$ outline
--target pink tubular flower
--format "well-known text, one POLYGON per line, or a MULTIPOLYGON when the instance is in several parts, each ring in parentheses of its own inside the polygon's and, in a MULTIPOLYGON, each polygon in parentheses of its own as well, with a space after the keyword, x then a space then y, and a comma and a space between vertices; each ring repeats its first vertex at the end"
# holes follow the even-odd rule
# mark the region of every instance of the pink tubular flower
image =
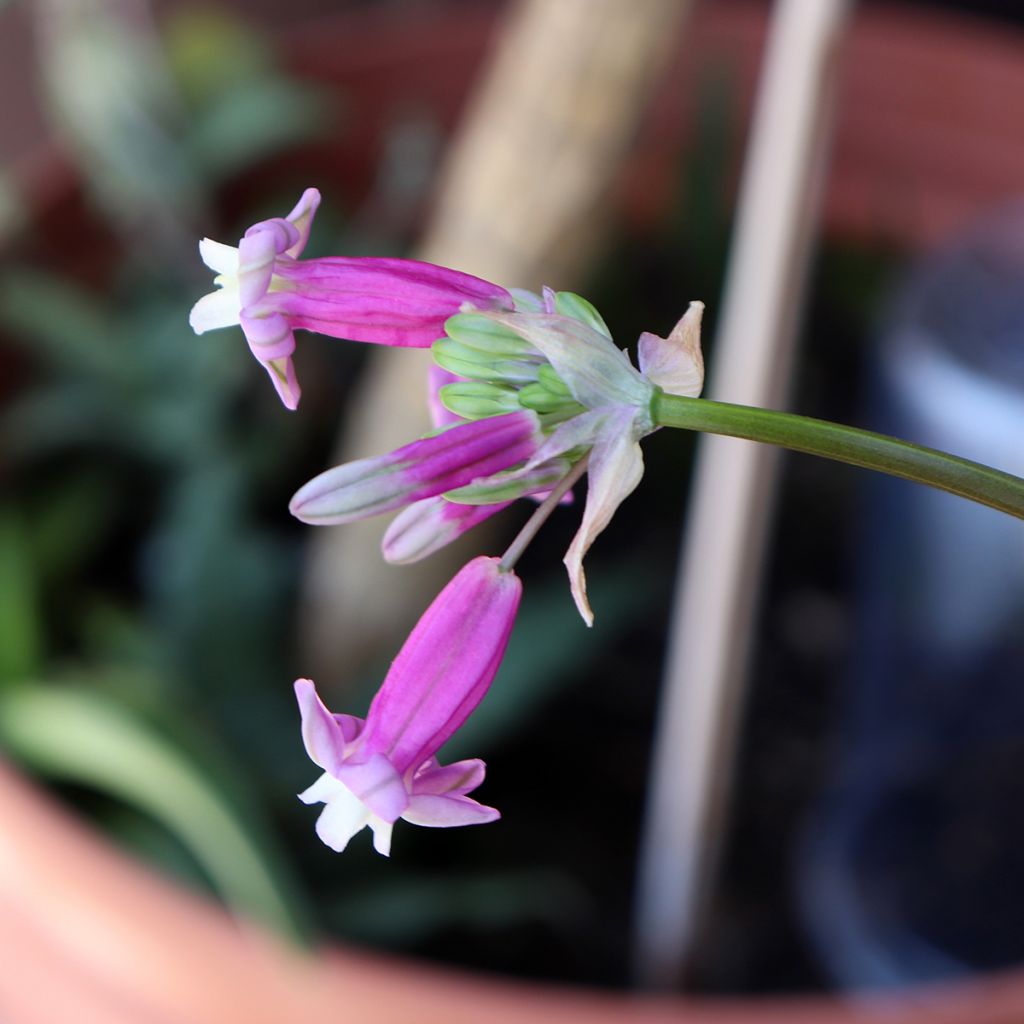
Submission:
POLYGON ((480 478, 486 478, 525 461, 535 453, 541 442, 539 424, 535 413, 524 410, 487 420, 462 423, 443 432, 411 443, 385 455, 353 461, 325 471, 300 488, 291 500, 290 511, 301 521, 314 524, 336 524, 350 522, 389 511, 463 487, 480 478))
POLYGON ((295 684, 307 754, 325 773, 299 797, 305 804, 325 803, 315 828, 323 843, 340 853, 355 834, 368 825, 373 832, 375 850, 388 856, 393 825, 399 818, 426 827, 447 827, 491 822, 500 816, 497 810, 480 804, 466 795, 482 783, 486 765, 476 758, 441 767, 434 755, 471 714, 487 691, 504 655, 521 595, 521 583, 513 572, 502 570, 497 558, 479 557, 467 564, 435 599, 412 632, 391 667, 365 718, 330 713, 317 696, 313 681, 301 678, 295 684))
POLYGON ((190 323, 195 333, 240 324, 254 355, 267 370, 282 401, 290 409, 297 408, 300 392, 291 360, 295 347, 294 328, 304 329, 339 338, 403 347, 427 347, 442 333, 445 319, 465 308, 488 310, 512 309, 512 298, 505 289, 470 275, 418 261, 390 258, 356 258, 332 257, 300 261, 320 199, 319 191, 310 187, 287 217, 265 220, 250 226, 236 248, 204 238, 199 247, 204 263, 217 273, 217 290, 202 297, 191 310, 190 323))

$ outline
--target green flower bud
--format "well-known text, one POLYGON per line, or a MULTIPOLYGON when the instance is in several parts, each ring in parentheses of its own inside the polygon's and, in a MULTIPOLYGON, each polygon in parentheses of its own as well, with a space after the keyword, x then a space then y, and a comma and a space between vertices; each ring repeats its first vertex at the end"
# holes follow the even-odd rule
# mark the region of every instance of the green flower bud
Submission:
POLYGON ((472 313, 461 313, 448 318, 445 324, 445 333, 450 339, 495 358, 512 359, 528 357, 542 358, 539 352, 532 344, 510 329, 480 314, 472 313))
POLYGON ((433 360, 443 368, 459 376, 477 380, 515 384, 529 383, 536 380, 540 356, 536 361, 523 359, 501 358, 447 337, 436 340, 432 346, 433 360))
POLYGON ((516 389, 475 380, 449 384, 440 388, 438 394, 443 405, 450 411, 466 419, 476 420, 514 411, 520 409, 516 389))
POLYGON ((555 299, 555 305, 557 313, 576 319, 610 339, 612 336, 610 331, 597 309, 588 301, 580 296, 570 292, 556 292, 555 299))

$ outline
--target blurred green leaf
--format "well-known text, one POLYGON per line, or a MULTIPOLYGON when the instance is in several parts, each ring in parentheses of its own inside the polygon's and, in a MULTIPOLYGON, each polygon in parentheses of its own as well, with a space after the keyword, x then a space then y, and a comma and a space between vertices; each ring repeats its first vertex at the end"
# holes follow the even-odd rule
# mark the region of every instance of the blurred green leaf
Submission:
POLYGON ((11 270, 0 276, 0 324, 27 350, 48 360, 55 368, 87 376, 94 380, 123 380, 126 368, 116 323, 107 313, 100 302, 85 290, 49 274, 27 270, 11 270))
MULTIPOLYGON (((4 243, 8 238, 24 226, 27 219, 25 209, 21 195, 17 192, 15 184, 9 175, 0 170, 0 244, 4 243)), ((1 10, 5 0, 0 0, 1 10)))
POLYGON ((206 175, 215 179, 227 177, 282 148, 311 139, 324 124, 323 106, 307 87, 283 80, 269 80, 247 85, 225 93, 194 118, 186 144, 193 159, 206 175))
POLYGON ((321 94, 311 85, 288 79, 276 69, 273 52, 263 37, 227 11, 197 7, 179 12, 168 22, 166 37, 169 60, 183 93, 192 108, 191 124, 183 143, 193 162, 209 178, 222 178, 238 172, 279 149, 311 138, 323 127, 325 106, 321 94))
POLYGON ((253 82, 273 73, 272 54, 264 38, 231 12, 219 7, 195 6, 172 11, 166 23, 165 35, 168 63, 187 101, 194 106, 201 106, 212 101, 226 90, 244 82, 253 82))
POLYGON ((39 69, 50 116, 88 185, 111 222, 124 228, 144 225, 149 246, 169 237, 180 237, 180 219, 195 213, 201 189, 194 170, 184 157, 179 141, 185 113, 153 23, 145 17, 126 18, 120 4, 105 0, 70 4, 63 0, 34 0, 32 7, 38 29, 39 69))
POLYGON ((38 671, 42 652, 41 622, 38 604, 38 596, 27 533, 16 515, 12 511, 0 515, 0 685, 7 687, 17 681, 27 678, 38 671))
POLYGON ((171 744, 121 706, 102 695, 82 689, 48 687, 9 692, 0 698, 0 739, 16 755, 39 770, 74 783, 92 787, 142 809, 166 826, 190 850, 228 906, 297 939, 302 933, 296 916, 282 894, 284 887, 249 835, 249 831, 215 787, 171 744))

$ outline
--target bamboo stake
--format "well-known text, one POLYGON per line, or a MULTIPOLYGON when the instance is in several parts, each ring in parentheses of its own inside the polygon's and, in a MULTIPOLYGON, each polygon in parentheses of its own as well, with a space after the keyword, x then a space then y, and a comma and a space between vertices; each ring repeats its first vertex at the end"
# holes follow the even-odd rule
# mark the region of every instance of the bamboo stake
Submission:
MULTIPOLYGON (((700 441, 693 494, 686 526, 649 793, 636 914, 635 971, 638 980, 649 987, 670 987, 679 981, 705 905, 718 856, 731 781, 731 773, 777 467, 776 452, 765 445, 705 434, 700 441)), ((795 331, 818 212, 817 198, 827 139, 835 74, 835 51, 847 5, 846 0, 781 0, 773 17, 742 183, 709 397, 756 406, 777 407, 785 403, 793 359, 795 331)))

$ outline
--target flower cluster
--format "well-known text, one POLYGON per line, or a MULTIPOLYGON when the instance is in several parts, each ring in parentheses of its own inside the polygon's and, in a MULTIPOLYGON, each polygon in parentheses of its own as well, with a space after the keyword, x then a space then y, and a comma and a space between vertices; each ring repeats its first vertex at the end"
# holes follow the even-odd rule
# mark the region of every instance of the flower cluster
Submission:
MULTIPOLYGON (((616 346, 604 321, 590 303, 568 292, 514 293, 469 275, 411 260, 329 258, 300 261, 320 195, 309 188, 289 216, 258 222, 233 248, 205 239, 199 247, 204 261, 217 272, 217 290, 199 300, 190 317, 196 333, 238 323, 285 405, 295 409, 300 394, 292 361, 295 328, 381 345, 431 347, 435 362, 429 384, 435 431, 392 452, 330 468, 297 490, 289 508, 300 521, 335 525, 399 509, 383 540, 384 557, 405 563, 427 556, 521 496, 543 501, 535 516, 546 516, 585 468, 589 486, 579 529, 565 556, 573 599, 586 623, 593 623, 583 568, 585 553, 644 474, 639 440, 655 429, 651 408, 658 391, 696 397, 704 383, 699 331, 703 305, 695 301, 666 339, 644 332, 638 341, 638 367, 616 346)), ((325 772, 300 798, 326 804, 316 829, 327 846, 341 851, 354 833, 369 825, 378 851, 388 853, 392 826, 400 818, 422 825, 446 826, 495 820, 498 813, 467 796, 483 780, 484 764, 474 760, 441 767, 434 754, 481 700, 498 669, 518 606, 521 586, 511 569, 519 550, 514 544, 503 559, 477 558, 462 570, 428 609, 393 664, 365 720, 327 712, 309 679, 296 682, 307 753, 325 772)))

